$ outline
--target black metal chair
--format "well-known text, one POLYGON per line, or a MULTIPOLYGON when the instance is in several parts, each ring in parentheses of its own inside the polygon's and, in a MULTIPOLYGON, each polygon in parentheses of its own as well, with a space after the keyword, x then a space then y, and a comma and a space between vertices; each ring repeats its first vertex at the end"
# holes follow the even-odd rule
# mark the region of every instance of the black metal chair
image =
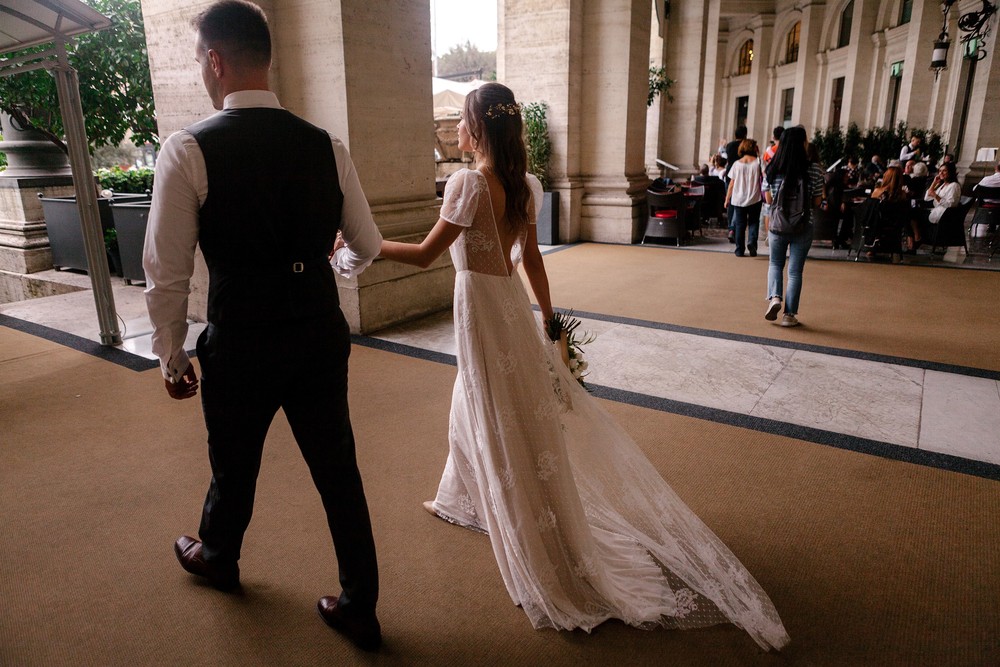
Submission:
POLYGON ((696 176, 694 180, 705 187, 704 196, 701 203, 701 216, 706 224, 710 224, 714 220, 717 224, 725 218, 725 211, 723 206, 726 193, 726 183, 716 176, 696 176))
POLYGON ((687 231, 693 236, 694 231, 699 231, 703 237, 705 235, 702 229, 703 209, 703 204, 706 188, 703 184, 697 183, 691 183, 685 194, 687 198, 686 203, 687 210, 686 215, 686 225, 687 231))
POLYGON ((896 255, 902 256, 901 234, 903 222, 908 218, 909 201, 889 202, 869 198, 854 207, 854 218, 855 222, 853 242, 848 254, 855 252, 855 262, 859 259, 862 252, 873 255, 887 252, 894 260, 896 255))
POLYGON ((647 204, 648 214, 646 227, 641 241, 644 245, 648 237, 661 239, 674 238, 679 247, 687 237, 687 226, 686 221, 687 207, 684 195, 679 188, 672 192, 655 192, 651 190, 647 190, 647 204))
POLYGON ((990 229, 987 235, 994 236, 1000 231, 1000 187, 986 187, 978 185, 971 190, 976 202, 976 208, 969 230, 970 236, 974 236, 979 225, 987 225, 990 229))

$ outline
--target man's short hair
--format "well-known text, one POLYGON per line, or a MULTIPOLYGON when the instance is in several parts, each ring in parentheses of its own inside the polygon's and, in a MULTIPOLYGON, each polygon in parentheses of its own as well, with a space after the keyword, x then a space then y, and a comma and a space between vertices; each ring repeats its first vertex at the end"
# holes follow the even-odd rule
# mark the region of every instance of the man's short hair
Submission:
POLYGON ((775 141, 779 141, 784 131, 784 126, 776 126, 773 130, 773 138, 775 141))
POLYGON ((736 138, 741 140, 746 138, 748 134, 748 130, 746 126, 741 125, 736 128, 735 135, 736 138))
POLYGON ((192 22, 206 48, 218 51, 224 56, 244 65, 255 67, 269 67, 271 59, 271 39, 266 16, 258 6, 244 0, 222 0, 215 3, 199 14, 192 22))

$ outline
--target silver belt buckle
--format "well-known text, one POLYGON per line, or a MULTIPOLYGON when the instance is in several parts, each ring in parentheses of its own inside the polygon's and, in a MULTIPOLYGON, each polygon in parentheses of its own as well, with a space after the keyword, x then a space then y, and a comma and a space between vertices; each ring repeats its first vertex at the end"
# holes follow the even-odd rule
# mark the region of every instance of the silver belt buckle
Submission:
POLYGON ((293 273, 300 273, 304 272, 304 262, 294 262, 292 265, 292 269, 293 273))

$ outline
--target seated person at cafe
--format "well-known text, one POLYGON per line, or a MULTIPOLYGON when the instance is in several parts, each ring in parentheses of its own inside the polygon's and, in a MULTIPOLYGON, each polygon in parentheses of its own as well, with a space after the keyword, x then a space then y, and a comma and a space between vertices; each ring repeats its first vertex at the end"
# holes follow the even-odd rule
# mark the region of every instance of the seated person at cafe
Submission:
POLYGON ((882 176, 886 168, 879 155, 873 155, 868 165, 866 165, 865 172, 867 179, 873 183, 877 182, 882 176))
MULTIPOLYGON (((898 243, 900 236, 900 226, 905 222, 909 222, 909 206, 906 194, 903 189, 902 170, 898 167, 889 167, 883 174, 879 185, 872 190, 871 198, 883 202, 882 228, 875 232, 886 239, 892 235, 898 243)), ((890 247, 894 247, 897 243, 892 243, 890 247)), ((869 258, 872 253, 868 252, 869 258)))
POLYGON ((709 170, 709 174, 718 178, 723 179, 725 178, 726 168, 728 162, 726 158, 719 154, 712 156, 711 166, 709 170))
MULTIPOLYGON (((996 165, 994 173, 986 176, 979 182, 978 186, 994 188, 1000 187, 1000 161, 996 165)), ((1000 200, 990 199, 985 199, 984 202, 994 204, 1000 204, 1000 200)))
POLYGON ((908 250, 914 252, 921 244, 922 230, 926 223, 935 224, 939 222, 947 209, 959 206, 961 197, 961 189, 957 181, 957 171, 954 162, 947 162, 942 164, 930 186, 925 193, 924 200, 931 203, 931 208, 913 209, 917 214, 913 223, 913 234, 912 245, 908 240, 908 250))
POLYGON ((906 199, 902 183, 902 171, 897 167, 890 167, 884 173, 880 184, 871 192, 871 198, 891 203, 898 203, 906 199))
POLYGON ((859 166, 858 158, 855 156, 849 156, 846 165, 841 170, 844 189, 853 189, 858 187, 862 176, 859 166))

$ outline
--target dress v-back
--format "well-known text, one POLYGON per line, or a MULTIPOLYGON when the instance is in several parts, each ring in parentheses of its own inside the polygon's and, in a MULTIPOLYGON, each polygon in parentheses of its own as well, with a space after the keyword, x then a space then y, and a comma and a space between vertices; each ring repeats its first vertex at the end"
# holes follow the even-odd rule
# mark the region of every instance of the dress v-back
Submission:
MULTIPOLYGON (((448 458, 433 507, 440 516, 454 523, 488 533, 504 583, 513 601, 524 609, 535 628, 590 629, 613 617, 638 627, 694 628, 730 621, 744 629, 765 649, 785 646, 789 638, 768 596, 733 554, 677 496, 627 434, 574 379, 542 332, 516 268, 523 254, 526 230, 520 232, 509 254, 515 270, 509 275, 485 177, 476 170, 462 170, 449 178, 440 217, 465 228, 450 248, 456 274, 454 313, 458 372, 451 407, 448 458)), ((538 180, 529 175, 527 180, 535 202, 533 219, 543 196, 538 180)))

